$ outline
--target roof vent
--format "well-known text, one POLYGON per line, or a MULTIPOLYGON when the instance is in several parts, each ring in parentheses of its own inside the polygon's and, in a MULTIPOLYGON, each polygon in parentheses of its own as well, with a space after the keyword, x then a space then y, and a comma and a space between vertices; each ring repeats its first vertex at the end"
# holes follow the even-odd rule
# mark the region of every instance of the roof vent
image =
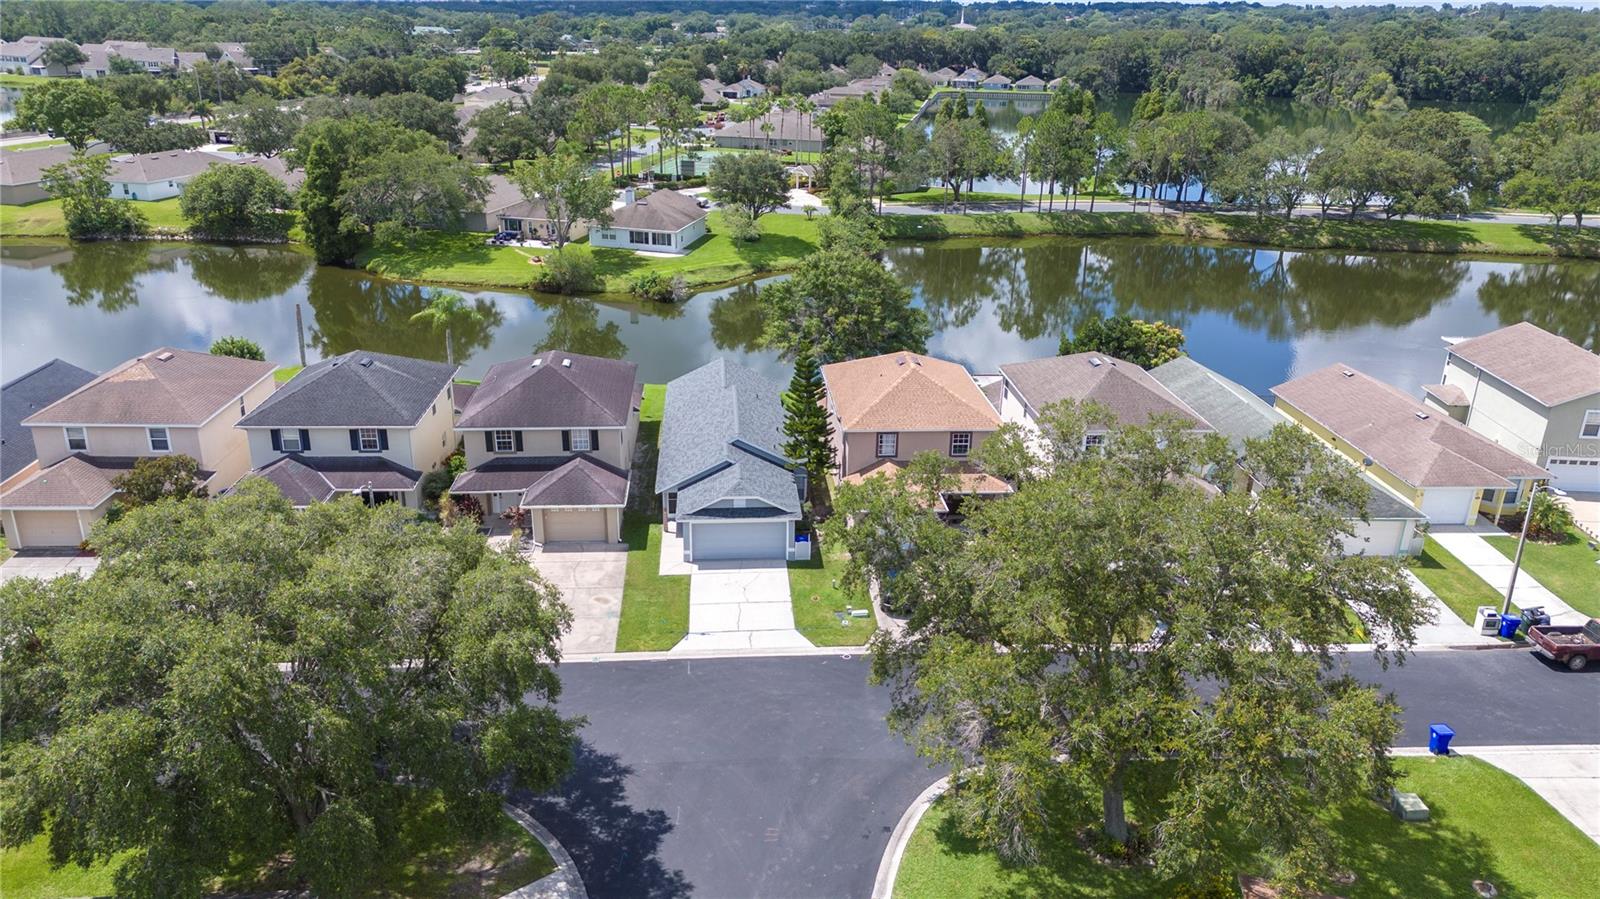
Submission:
POLYGON ((900 366, 904 366, 907 362, 907 357, 903 354, 896 356, 896 364, 900 366))
POLYGON ((336 359, 331 360, 329 366, 330 368, 337 367, 341 364, 343 360, 338 358, 334 358, 336 359))
POLYGON ((1429 420, 1429 413, 1418 411, 1414 413, 1415 417, 1419 420, 1429 420))
POLYGON ((562 367, 567 368, 571 368, 571 358, 563 358, 561 363, 562 367))
POLYGON ((542 362, 542 358, 538 357, 535 357, 532 362, 530 367, 534 368, 538 368, 542 362))
POLYGON ((359 365, 365 368, 371 367, 374 360, 370 357, 364 357, 359 360, 359 365))
POLYGON ((169 351, 164 351, 156 355, 156 360, 165 362, 173 359, 175 354, 169 351))
POLYGON ((1098 357, 1091 356, 1088 360, 1089 364, 1093 367, 1099 367, 1103 364, 1103 360, 1098 357))
POLYGON ((1355 376, 1355 372, 1350 369, 1342 369, 1341 373, 1345 378, 1350 378, 1355 376))

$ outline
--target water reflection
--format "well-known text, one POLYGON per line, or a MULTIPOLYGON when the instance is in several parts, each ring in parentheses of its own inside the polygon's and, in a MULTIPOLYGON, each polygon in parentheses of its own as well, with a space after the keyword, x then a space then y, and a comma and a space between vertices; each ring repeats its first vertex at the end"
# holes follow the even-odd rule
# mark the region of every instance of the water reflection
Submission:
MULTIPOLYGON (((931 351, 989 372, 1003 362, 1052 354, 1061 335, 1093 315, 1124 314, 1168 320, 1186 329, 1192 354, 1258 392, 1314 367, 1344 360, 1408 390, 1439 376, 1443 335, 1473 335, 1513 321, 1528 319, 1591 348, 1600 346, 1600 263, 1581 261, 1522 263, 1439 255, 1306 253, 1142 240, 1034 240, 986 246, 975 242, 893 247, 886 256, 935 323, 931 351)), ((437 290, 315 265, 291 248, 116 243, 73 246, 47 241, 7 241, 0 253, 0 376, 8 379, 57 355, 98 371, 162 343, 201 350, 225 333, 252 337, 281 364, 298 362, 294 307, 302 307, 310 359, 363 348, 437 360, 445 358, 445 328, 414 320, 437 290)), ((721 355, 781 379, 788 366, 759 345, 763 324, 756 283, 703 293, 673 306, 463 290, 469 309, 448 323, 457 362, 474 378, 495 363, 551 347, 635 361, 647 381, 665 381, 721 355)))

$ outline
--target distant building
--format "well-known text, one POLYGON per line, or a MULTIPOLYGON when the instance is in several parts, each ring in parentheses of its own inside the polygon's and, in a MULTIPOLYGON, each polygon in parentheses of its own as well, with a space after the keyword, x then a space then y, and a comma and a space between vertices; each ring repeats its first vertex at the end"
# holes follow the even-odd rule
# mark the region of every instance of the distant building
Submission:
POLYGON ((713 134, 713 140, 718 147, 738 149, 770 149, 798 152, 821 153, 824 147, 824 135, 811 116, 790 110, 774 110, 749 121, 730 124, 713 134))
POLYGON ((890 87, 892 79, 884 76, 875 76, 867 78, 854 80, 842 86, 829 88, 811 95, 808 99, 819 109, 827 109, 846 99, 859 99, 871 95, 876 95, 887 91, 890 87))
MULTIPOLYGON (((0 205, 23 205, 41 201, 50 198, 42 183, 44 169, 68 160, 74 155, 71 145, 61 144, 32 150, 0 151, 0 205)), ((104 143, 89 146, 89 152, 104 152, 104 143)))
POLYGON ((1042 91, 1047 89, 1047 84, 1043 79, 1031 74, 1029 74, 1017 80, 1012 87, 1017 90, 1042 91))
POLYGON ((591 246, 619 248, 660 253, 683 254, 688 252, 693 243, 705 235, 707 214, 693 197, 672 190, 660 190, 640 199, 632 200, 611 213, 611 223, 594 227, 589 234, 591 246))

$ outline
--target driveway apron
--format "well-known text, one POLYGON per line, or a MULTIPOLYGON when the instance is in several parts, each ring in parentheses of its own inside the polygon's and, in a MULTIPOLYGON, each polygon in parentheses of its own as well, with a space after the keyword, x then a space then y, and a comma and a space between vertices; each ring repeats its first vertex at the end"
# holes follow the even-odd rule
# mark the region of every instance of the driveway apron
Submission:
POLYGON ((690 577, 690 610, 689 633, 672 651, 679 652, 713 650, 807 648, 813 645, 795 629, 786 563, 782 561, 731 561, 697 563, 690 577))
POLYGON ((558 588, 574 615, 572 627, 562 638, 563 657, 615 651, 626 570, 626 547, 618 544, 590 543, 555 543, 528 554, 530 564, 543 576, 558 588))

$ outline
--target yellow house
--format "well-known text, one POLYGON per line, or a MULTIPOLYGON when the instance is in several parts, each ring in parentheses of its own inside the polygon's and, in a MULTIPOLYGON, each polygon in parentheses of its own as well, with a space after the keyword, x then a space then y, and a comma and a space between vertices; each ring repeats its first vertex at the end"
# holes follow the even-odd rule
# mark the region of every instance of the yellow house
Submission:
POLYGON ((1547 471, 1392 387, 1343 364, 1334 364, 1272 388, 1277 408, 1413 504, 1434 524, 1469 525, 1477 519, 1485 490, 1520 492, 1532 483, 1547 479, 1547 471))

